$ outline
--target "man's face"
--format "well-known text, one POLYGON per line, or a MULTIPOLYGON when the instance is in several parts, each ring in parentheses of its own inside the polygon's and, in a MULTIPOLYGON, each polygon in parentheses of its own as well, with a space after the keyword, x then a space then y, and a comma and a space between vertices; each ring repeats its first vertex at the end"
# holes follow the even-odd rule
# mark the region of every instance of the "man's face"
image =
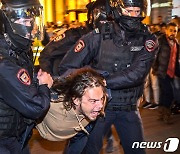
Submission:
POLYGON ((174 26, 171 26, 167 27, 166 31, 166 35, 170 40, 174 40, 176 38, 178 30, 178 29, 177 25, 176 27, 174 26))
POLYGON ((158 23, 162 23, 162 16, 158 16, 158 23))
POLYGON ((122 10, 122 14, 126 16, 137 17, 139 17, 141 12, 141 11, 140 7, 128 7, 122 10))
POLYGON ((78 98, 78 103, 79 104, 75 103, 77 105, 76 110, 79 113, 85 115, 88 119, 92 121, 96 120, 97 116, 101 113, 100 112, 102 109, 104 105, 104 93, 102 89, 102 87, 95 87, 91 88, 88 88, 86 89, 84 94, 82 98, 82 100, 79 100, 78 98))

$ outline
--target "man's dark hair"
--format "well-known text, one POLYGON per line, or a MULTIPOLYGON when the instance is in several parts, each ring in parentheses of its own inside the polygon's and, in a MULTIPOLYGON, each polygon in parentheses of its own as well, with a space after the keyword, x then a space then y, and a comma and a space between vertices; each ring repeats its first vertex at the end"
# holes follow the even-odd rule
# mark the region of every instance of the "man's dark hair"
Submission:
POLYGON ((179 26, 175 23, 173 22, 169 22, 171 23, 168 23, 166 27, 169 28, 170 26, 177 27, 179 26))
POLYGON ((166 27, 168 25, 165 23, 161 23, 163 24, 160 24, 161 29, 162 27, 166 27))
POLYGON ((104 78, 98 73, 94 70, 90 68, 82 68, 80 69, 79 69, 69 76, 67 77, 62 81, 58 82, 54 84, 53 89, 57 91, 62 98, 61 98, 63 102, 66 109, 66 110, 70 110, 73 106, 74 107, 73 99, 80 98, 78 99, 82 99, 82 97, 84 94, 86 89, 89 88, 98 87, 102 87, 102 88, 105 94, 105 87, 104 78))

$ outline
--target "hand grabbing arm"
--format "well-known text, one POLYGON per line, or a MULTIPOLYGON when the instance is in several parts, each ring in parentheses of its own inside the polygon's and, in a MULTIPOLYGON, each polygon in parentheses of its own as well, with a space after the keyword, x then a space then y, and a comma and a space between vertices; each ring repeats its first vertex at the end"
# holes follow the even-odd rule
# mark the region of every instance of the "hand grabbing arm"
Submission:
POLYGON ((46 72, 43 72, 41 69, 38 71, 37 78, 39 81, 39 85, 46 84, 47 84, 48 88, 51 88, 53 83, 53 79, 52 79, 51 75, 46 72))

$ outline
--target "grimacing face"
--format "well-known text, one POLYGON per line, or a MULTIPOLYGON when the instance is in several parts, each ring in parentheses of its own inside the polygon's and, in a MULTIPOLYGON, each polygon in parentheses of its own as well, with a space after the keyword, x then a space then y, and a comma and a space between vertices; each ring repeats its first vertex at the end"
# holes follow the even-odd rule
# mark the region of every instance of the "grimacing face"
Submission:
POLYGON ((170 40, 174 40, 176 38, 178 30, 178 27, 176 26, 171 26, 167 27, 166 31, 166 35, 170 40))
POLYGON ((74 101, 74 102, 76 105, 76 111, 78 114, 82 114, 86 117, 91 121, 97 120, 96 119, 100 113, 103 108, 105 104, 103 103, 105 103, 104 98, 105 100, 104 93, 102 87, 94 87, 92 88, 88 88, 86 89, 84 94, 81 100, 77 98, 74 101))

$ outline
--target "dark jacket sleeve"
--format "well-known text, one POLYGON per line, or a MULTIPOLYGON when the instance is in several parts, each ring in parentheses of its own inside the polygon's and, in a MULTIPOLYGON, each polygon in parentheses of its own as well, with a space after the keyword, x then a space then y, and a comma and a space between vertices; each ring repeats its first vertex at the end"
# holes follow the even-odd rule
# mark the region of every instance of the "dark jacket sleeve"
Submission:
POLYGON ((177 51, 176 64, 175 75, 180 78, 180 46, 177 42, 177 51))
POLYGON ((90 63, 93 59, 97 53, 98 48, 99 35, 94 35, 93 32, 91 32, 87 34, 82 36, 72 48, 70 49, 61 62, 59 66, 59 75, 63 75, 64 73, 70 69, 75 69, 83 67, 90 64, 90 63), (79 46, 79 42, 83 42, 84 46, 78 50, 75 49, 79 46))
POLYGON ((45 85, 38 86, 34 83, 31 80, 30 84, 27 84, 21 81, 18 77, 18 72, 23 69, 10 61, 6 59, 0 63, 0 67, 1 71, 0 74, 1 96, 4 102, 9 106, 15 109, 16 110, 25 117, 28 118, 33 119, 37 119, 44 115, 47 111, 49 109, 50 103, 50 93, 49 88, 45 85))
POLYGON ((147 51, 147 50, 145 47, 138 53, 136 55, 130 66, 125 69, 107 77, 106 79, 107 83, 107 87, 111 89, 120 89, 129 88, 133 87, 138 86, 144 83, 144 80, 150 70, 150 69, 155 57, 155 55, 157 52, 157 48, 158 44, 156 38, 155 37, 151 38, 147 38, 153 40, 157 43, 156 44, 154 48, 151 52, 147 51))
POLYGON ((44 29, 44 37, 42 41, 41 42, 43 46, 45 46, 49 43, 50 39, 50 38, 45 28, 44 29))
POLYGON ((80 37, 80 36, 75 29, 70 29, 65 32, 65 33, 58 36, 53 40, 44 48, 40 54, 39 61, 40 66, 42 70, 47 72, 51 74, 54 74, 53 69, 55 59, 58 59, 59 63, 60 62, 66 53, 76 42, 80 37))

